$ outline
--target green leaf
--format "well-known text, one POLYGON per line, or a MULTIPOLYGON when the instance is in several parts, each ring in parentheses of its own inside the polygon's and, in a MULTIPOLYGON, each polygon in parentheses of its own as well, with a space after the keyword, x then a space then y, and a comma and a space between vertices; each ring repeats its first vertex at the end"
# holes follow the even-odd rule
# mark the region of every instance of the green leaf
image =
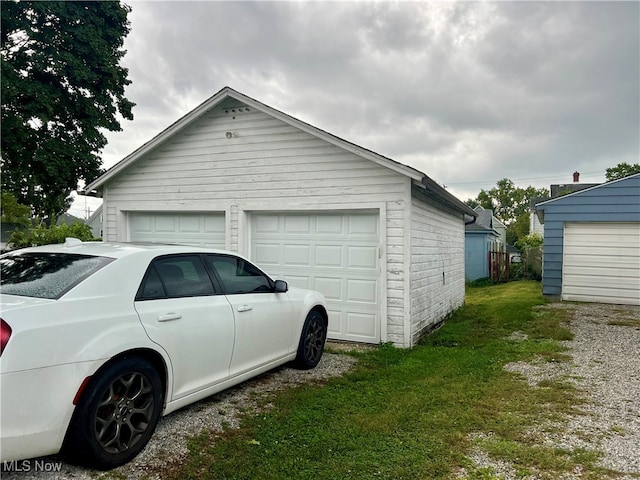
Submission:
POLYGON ((134 104, 125 98, 124 89, 130 82, 127 70, 119 65, 124 55, 123 42, 129 31, 128 14, 131 8, 119 2, 68 2, 4 1, 1 8, 2 43, 0 51, 2 80, 1 145, 2 191, 13 194, 20 203, 29 206, 38 217, 55 217, 66 210, 70 192, 77 189, 79 182, 90 182, 102 173, 100 154, 107 142, 102 130, 121 131, 117 115, 130 120, 134 104))

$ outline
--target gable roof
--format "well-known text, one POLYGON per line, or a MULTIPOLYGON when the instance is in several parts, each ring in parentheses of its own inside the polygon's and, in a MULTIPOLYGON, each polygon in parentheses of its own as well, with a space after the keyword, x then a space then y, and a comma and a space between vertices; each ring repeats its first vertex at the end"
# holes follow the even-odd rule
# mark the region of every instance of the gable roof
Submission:
POLYGON ((592 191, 596 189, 605 188, 620 182, 624 182, 634 178, 640 178, 640 172, 626 177, 604 183, 600 184, 595 184, 594 186, 584 189, 562 196, 551 199, 537 204, 536 207, 541 207, 552 203, 561 202, 571 197, 577 196, 581 196, 588 192, 592 191))
POLYGON ((473 209, 478 213, 478 216, 475 223, 481 226, 486 227, 493 230, 493 210, 488 210, 481 206, 477 206, 473 209))
POLYGON ((479 205, 474 208, 474 211, 478 213, 478 216, 476 220, 476 223, 494 228, 498 227, 507 228, 505 224, 499 219, 494 215, 493 209, 485 209, 483 206, 479 205))
POLYGON ((465 232, 471 233, 476 232, 482 232, 494 234, 496 237, 498 234, 496 230, 495 230, 493 225, 495 217, 493 215, 493 209, 486 209, 478 204, 473 210, 477 213, 477 217, 474 223, 465 224, 465 232))
POLYGON ((551 198, 555 198, 560 196, 564 196, 570 193, 575 193, 575 192, 594 187, 600 185, 600 183, 571 183, 569 184, 554 184, 550 185, 551 198))
MULTIPOLYGON (((627 182, 632 179, 640 179, 640 172, 626 177, 600 184, 597 184, 591 187, 584 189, 562 196, 550 199, 535 205, 536 213, 541 223, 544 223, 544 215, 546 207, 551 204, 561 203, 573 197, 578 197, 587 195, 592 191, 598 189, 605 189, 618 183, 627 182)), ((638 192, 638 196, 640 199, 640 189, 638 192)))
POLYGON ((433 195, 443 203, 469 216, 476 217, 476 213, 472 209, 430 178, 425 174, 413 168, 345 140, 264 104, 229 87, 225 87, 178 120, 116 164, 96 180, 86 186, 85 191, 100 190, 104 184, 115 177, 143 156, 165 142, 169 138, 181 131, 225 100, 231 98, 274 117, 288 124, 357 155, 412 179, 415 184, 423 188, 433 195))
POLYGON ((477 223, 471 223, 465 224, 465 233, 484 233, 489 234, 496 237, 500 237, 497 231, 491 227, 480 224, 476 222, 477 223))

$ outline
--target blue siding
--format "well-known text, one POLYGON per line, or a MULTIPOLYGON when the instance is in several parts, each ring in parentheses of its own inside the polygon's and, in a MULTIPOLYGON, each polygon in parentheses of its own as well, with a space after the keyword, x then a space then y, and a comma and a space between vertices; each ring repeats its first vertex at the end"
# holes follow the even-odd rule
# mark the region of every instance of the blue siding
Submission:
POLYGON ((480 231, 465 232, 465 280, 472 281, 481 278, 489 277, 488 256, 490 239, 495 237, 488 232, 480 231))
POLYGON ((543 295, 560 296, 562 292, 562 267, 564 226, 566 222, 640 222, 640 173, 627 178, 604 184, 563 197, 556 198, 540 205, 538 209, 544 211, 544 242, 543 265, 543 295))
MULTIPOLYGON (((549 220, 556 220, 567 222, 578 222, 601 221, 617 222, 636 221, 640 221, 640 213, 637 206, 631 205, 619 205, 611 207, 616 210, 587 212, 577 212, 575 210, 583 206, 577 206, 561 208, 549 215, 549 220)), ((589 205, 590 208, 597 209, 603 208, 601 206, 589 205)), ((547 216, 545 213, 545 226, 547 222, 547 216)))

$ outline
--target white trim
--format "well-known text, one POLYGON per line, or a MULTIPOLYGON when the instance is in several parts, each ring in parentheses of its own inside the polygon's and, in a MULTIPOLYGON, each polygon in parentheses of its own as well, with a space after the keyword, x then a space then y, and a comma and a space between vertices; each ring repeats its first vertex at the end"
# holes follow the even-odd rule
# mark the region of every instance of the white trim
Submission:
MULTIPOLYGON (((225 250, 231 250, 231 224, 232 218, 231 220, 233 205, 229 205, 227 209, 224 210, 225 220, 225 250)), ((209 213, 213 213, 216 211, 208 212, 209 213)))
POLYGON ((116 207, 116 240, 119 241, 129 242, 130 240, 128 211, 116 207))
POLYGON ((238 253, 248 258, 250 253, 250 241, 251 235, 250 220, 250 216, 247 210, 240 205, 236 205, 237 210, 238 232, 238 253))
POLYGON ((404 252, 403 279, 403 298, 404 302, 403 313, 404 323, 403 330, 404 336, 403 347, 412 348, 412 339, 413 335, 412 328, 411 274, 412 244, 411 232, 412 224, 412 214, 413 208, 411 184, 410 181, 404 195, 404 200, 406 207, 404 210, 404 216, 403 235, 404 243, 403 248, 404 252))
POLYGON ((380 300, 380 340, 382 344, 388 342, 388 317, 387 313, 388 305, 387 266, 387 237, 386 233, 387 219, 387 215, 386 202, 379 204, 379 256, 380 300))

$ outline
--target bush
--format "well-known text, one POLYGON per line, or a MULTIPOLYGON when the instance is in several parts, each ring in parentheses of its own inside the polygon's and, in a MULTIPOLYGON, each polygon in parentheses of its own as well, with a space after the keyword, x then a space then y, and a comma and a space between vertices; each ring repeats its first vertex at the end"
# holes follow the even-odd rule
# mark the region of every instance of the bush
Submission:
POLYGON ((526 279, 537 280, 541 280, 542 276, 542 247, 529 247, 521 253, 521 262, 511 264, 510 277, 514 280, 526 279))
POLYGON ((542 247, 544 242, 544 238, 540 234, 536 233, 530 233, 516 242, 515 246, 521 250, 521 251, 525 251, 532 248, 537 248, 542 247))
POLYGON ((70 225, 62 224, 48 227, 41 225, 27 229, 23 229, 15 230, 10 237, 8 243, 12 249, 59 243, 64 243, 67 237, 72 237, 84 241, 100 240, 94 238, 90 226, 79 222, 75 222, 70 225))
POLYGON ((516 242, 516 246, 521 250, 521 263, 511 265, 511 278, 516 279, 526 279, 541 280, 542 276, 542 248, 544 241, 543 237, 537 233, 531 233, 516 242))

